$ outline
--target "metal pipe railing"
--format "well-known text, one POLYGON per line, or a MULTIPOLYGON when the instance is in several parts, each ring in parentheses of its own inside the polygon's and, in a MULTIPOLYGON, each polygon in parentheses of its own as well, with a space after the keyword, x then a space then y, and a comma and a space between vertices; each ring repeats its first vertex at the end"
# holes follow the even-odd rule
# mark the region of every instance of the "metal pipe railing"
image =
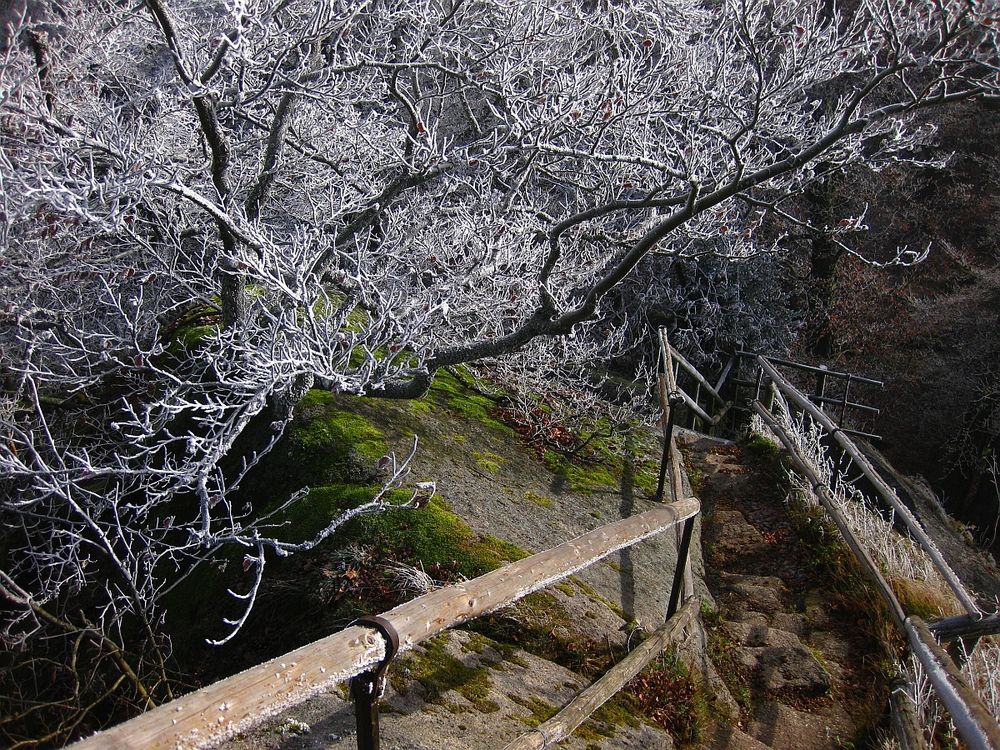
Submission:
MULTIPOLYGON (((809 365, 777 357, 767 356, 766 360, 775 365, 791 367, 799 370, 837 379, 849 379, 853 382, 866 384, 884 388, 885 382, 849 373, 831 370, 822 367, 809 365)), ((763 355, 753 352, 740 350, 734 355, 757 362, 763 355)))
POLYGON ((795 403, 830 434, 873 485, 878 494, 892 507, 916 542, 923 548, 963 606, 970 615, 982 615, 980 609, 911 512, 900 500, 857 447, 825 413, 781 375, 765 357, 757 356, 758 364, 780 391, 795 403))
MULTIPOLYGON (((831 490, 818 476, 799 452, 797 443, 772 413, 759 401, 754 401, 753 409, 787 449, 796 468, 810 484, 815 495, 828 513, 884 600, 893 618, 906 635, 912 652, 925 669, 937 695, 948 711, 961 737, 970 748, 981 750, 1000 748, 1000 726, 953 660, 934 638, 932 630, 957 637, 967 634, 979 635, 985 632, 995 632, 1000 626, 997 615, 983 616, 975 605, 968 615, 941 620, 928 627, 919 617, 907 616, 894 591, 846 521, 837 506, 831 490)), ((778 390, 793 401, 839 441, 847 454, 851 456, 883 496, 888 488, 867 461, 858 461, 857 449, 824 412, 779 375, 764 357, 758 357, 758 363, 778 390)), ((914 718, 905 697, 893 693, 893 726, 903 747, 921 750, 927 746, 919 732, 914 731, 914 718)), ((971 599, 946 562, 936 560, 940 555, 932 543, 924 544, 907 522, 907 527, 952 588, 966 607, 971 599)), ((927 536, 908 512, 900 516, 916 525, 922 538, 927 536)))

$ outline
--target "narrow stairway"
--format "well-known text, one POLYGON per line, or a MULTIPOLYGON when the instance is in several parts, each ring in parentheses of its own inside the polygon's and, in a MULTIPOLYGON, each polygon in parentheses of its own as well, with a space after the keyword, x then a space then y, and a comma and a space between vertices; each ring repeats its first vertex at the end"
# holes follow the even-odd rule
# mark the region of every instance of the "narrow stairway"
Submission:
POLYGON ((734 701, 723 698, 737 714, 708 729, 703 748, 751 750, 766 747, 782 750, 830 750, 855 747, 880 717, 887 696, 875 669, 884 652, 865 633, 866 625, 846 598, 837 593, 815 563, 815 552, 800 537, 786 507, 784 492, 773 464, 737 444, 701 437, 685 442, 685 462, 704 506, 704 524, 702 538, 707 580, 719 611, 705 620, 710 632, 710 651, 734 701))

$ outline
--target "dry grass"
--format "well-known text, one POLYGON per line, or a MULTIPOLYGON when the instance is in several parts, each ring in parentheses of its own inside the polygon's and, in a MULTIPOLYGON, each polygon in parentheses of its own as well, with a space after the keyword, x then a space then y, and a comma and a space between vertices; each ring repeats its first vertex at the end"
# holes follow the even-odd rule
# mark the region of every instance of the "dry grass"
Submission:
MULTIPOLYGON (((793 417, 780 395, 776 395, 773 411, 819 478, 831 488, 834 499, 850 527, 886 577, 907 613, 930 619, 962 612, 960 605, 925 551, 912 540, 896 531, 892 515, 873 506, 836 465, 822 444, 824 430, 807 416, 793 417)), ((919 720, 932 747, 955 747, 957 743, 955 730, 947 713, 937 700, 926 674, 918 660, 911 655, 897 668, 907 681, 907 694, 916 706, 919 720)), ((995 637, 982 640, 963 667, 963 671, 994 716, 1000 718, 1000 642, 995 637)), ((816 503, 809 483, 796 473, 790 471, 789 482, 801 500, 816 503)), ((778 442, 759 418, 754 416, 751 431, 778 442)), ((877 746, 886 749, 899 747, 894 738, 885 736, 877 746)))
MULTIPOLYGON (((894 514, 875 507, 845 475, 849 469, 839 470, 822 443, 825 430, 806 415, 794 418, 781 396, 776 394, 773 411, 797 445, 799 452, 821 480, 830 487, 836 504, 854 533, 890 582, 906 595, 919 589, 922 593, 920 600, 927 600, 939 606, 945 615, 962 611, 953 594, 925 551, 910 538, 897 532, 894 526, 894 514), (914 581, 923 585, 913 587, 914 581)), ((809 482, 795 472, 790 472, 789 483, 800 498, 815 503, 809 482)), ((778 442, 763 423, 755 416, 750 429, 778 442)))

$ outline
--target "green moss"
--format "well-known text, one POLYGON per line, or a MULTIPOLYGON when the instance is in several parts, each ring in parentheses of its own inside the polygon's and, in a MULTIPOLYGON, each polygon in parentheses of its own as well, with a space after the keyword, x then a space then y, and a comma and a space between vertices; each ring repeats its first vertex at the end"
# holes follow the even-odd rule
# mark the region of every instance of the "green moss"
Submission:
POLYGON ((577 576, 572 576, 568 579, 575 585, 586 595, 591 598, 594 598, 598 596, 596 590, 577 576))
MULTIPOLYGON (((599 742, 615 735, 615 729, 621 726, 638 727, 640 722, 635 713, 637 706, 631 696, 619 694, 607 702, 600 708, 574 732, 574 737, 587 742, 599 742)), ((511 693, 507 697, 530 712, 529 716, 516 716, 518 720, 530 727, 537 727, 554 716, 559 709, 546 701, 536 696, 524 696, 511 693)))
POLYGON ((622 607, 602 596, 592 587, 576 576, 572 576, 569 580, 575 585, 589 598, 596 603, 600 603, 615 613, 620 618, 628 622, 629 618, 626 616, 622 607))
POLYGON ((554 501, 548 497, 532 491, 525 491, 524 496, 525 500, 543 508, 550 508, 554 506, 554 501))
POLYGON ((471 630, 481 633, 498 642, 508 644, 565 667, 585 676, 594 676, 604 671, 614 660, 606 644, 582 639, 572 634, 573 619, 566 609, 555 596, 547 592, 536 592, 524 598, 513 608, 479 618, 466 626, 471 630))
POLYGON ((632 480, 634 486, 646 495, 652 497, 655 493, 658 485, 659 473, 659 465, 657 461, 649 460, 641 463, 635 466, 632 480))
POLYGON ((555 584, 555 588, 562 592, 564 594, 569 597, 576 597, 576 592, 572 585, 568 582, 564 580, 559 582, 560 583, 555 584))
POLYGON ((620 692, 595 712, 594 717, 596 721, 614 726, 626 726, 634 728, 639 727, 641 722, 636 715, 639 708, 632 696, 620 692))
POLYGON ((427 641, 422 652, 403 657, 395 667, 395 675, 390 671, 390 679, 397 690, 405 690, 405 677, 415 679, 423 688, 426 702, 447 705, 443 698, 448 691, 455 690, 483 714, 498 711, 500 706, 489 698, 492 687, 489 677, 489 668, 484 666, 471 667, 445 649, 451 634, 444 633, 427 641))
POLYGON ((477 633, 469 632, 466 640, 461 647, 464 652, 481 654, 495 642, 477 633))
MULTIPOLYGON (((311 488, 309 494, 274 518, 274 522, 279 528, 275 530, 275 536, 286 541, 299 541, 316 534, 345 511, 370 501, 378 491, 379 487, 344 484, 333 484, 311 488)), ((406 493, 399 492, 391 499, 401 501, 410 496, 406 493)))
POLYGON ((739 645, 729 636, 724 627, 725 619, 720 611, 703 602, 701 608, 701 616, 707 635, 707 654, 735 700, 742 709, 747 710, 751 708, 752 700, 750 690, 750 674, 738 655, 739 645))
POLYGON ((305 485, 345 484, 369 484, 377 477, 376 461, 388 452, 388 445, 381 431, 362 415, 338 408, 338 401, 332 393, 311 389, 298 405, 292 422, 268 463, 268 475, 278 479, 267 481, 264 491, 273 496, 273 485, 290 489, 305 485))
POLYGON ((177 331, 176 338, 183 346, 190 349, 198 346, 207 339, 217 334, 219 330, 219 324, 209 324, 205 325, 193 325, 184 327, 177 331))
POLYGON ((525 696, 509 693, 508 696, 512 701, 525 708, 531 713, 527 716, 516 716, 517 719, 532 728, 538 726, 554 716, 559 711, 556 707, 540 698, 536 696, 525 696))
POLYGON ((741 442, 744 449, 759 461, 774 462, 779 461, 783 451, 779 445, 765 436, 754 433, 741 442))
POLYGON ((635 728, 639 727, 641 714, 639 706, 633 697, 627 693, 618 693, 594 712, 594 714, 577 729, 574 734, 581 740, 587 742, 600 742, 608 738, 614 737, 618 728, 625 726, 635 728))
MULTIPOLYGON (((466 419, 483 424, 492 430, 507 435, 515 434, 513 430, 494 416, 496 406, 493 401, 468 389, 447 371, 439 371, 436 375, 426 398, 433 402, 466 419)), ((461 374, 468 381, 481 385, 472 374, 466 371, 461 374)), ((487 386, 482 383, 482 390, 486 390, 487 386)))
POLYGON ((412 414, 421 415, 431 413, 434 408, 432 403, 423 397, 422 399, 412 399, 407 402, 407 407, 412 414))
POLYGON ((531 553, 523 548, 489 534, 485 534, 480 536, 479 545, 497 557, 502 562, 513 562, 528 557, 531 553))
POLYGON ((503 457, 491 452, 473 452, 472 455, 478 466, 484 470, 492 474, 498 473, 505 462, 503 457))
POLYGON ((387 453, 387 445, 381 432, 363 417, 352 413, 330 409, 323 414, 294 426, 290 435, 296 444, 306 450, 344 450, 351 449, 368 458, 377 459, 387 453))
MULTIPOLYGON (((495 569, 506 563, 528 556, 529 552, 513 544, 490 535, 478 535, 460 518, 448 509, 446 501, 435 496, 425 507, 417 509, 391 509, 357 517, 348 522, 323 544, 338 548, 356 540, 379 551, 381 558, 435 569, 434 576, 442 579, 473 578, 495 569)), ((312 488, 307 496, 275 517, 276 535, 281 539, 298 540, 316 533, 345 511, 370 501, 379 490, 379 486, 363 486, 347 484, 331 484, 312 488)), ((397 504, 410 498, 409 491, 397 490, 386 499, 397 504)))
POLYGON ((615 490, 620 485, 620 471, 616 472, 613 468, 601 463, 589 463, 575 462, 553 451, 549 450, 543 454, 543 459, 551 472, 557 476, 564 478, 568 489, 578 494, 589 495, 596 490, 607 489, 615 490))
POLYGON ((696 465, 690 462, 686 462, 686 472, 692 491, 696 495, 700 495, 705 481, 705 476, 702 470, 696 465))
POLYGON ((434 566, 467 578, 473 578, 500 567, 503 563, 525 557, 528 553, 517 546, 488 535, 478 537, 466 523, 435 499, 419 510, 391 510, 351 521, 345 533, 380 550, 386 557, 411 563, 422 562, 426 568, 434 566))

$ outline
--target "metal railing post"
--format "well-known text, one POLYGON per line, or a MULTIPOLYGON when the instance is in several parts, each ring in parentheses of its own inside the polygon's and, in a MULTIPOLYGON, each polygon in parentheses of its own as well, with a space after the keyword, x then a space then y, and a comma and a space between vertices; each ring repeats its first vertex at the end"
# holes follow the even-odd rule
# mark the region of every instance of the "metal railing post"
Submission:
POLYGON ((824 372, 817 372, 816 375, 814 398, 815 403, 822 408, 822 403, 826 393, 827 373, 825 372, 828 368, 824 365, 820 365, 818 368, 824 372))
POLYGON ((678 552, 673 582, 665 619, 669 620, 677 611, 679 607, 685 569, 688 561, 691 540, 694 526, 695 516, 691 516, 684 523, 683 530, 678 552))
POLYGON ((351 679, 350 690, 355 706, 358 750, 380 750, 379 712, 378 702, 384 692, 386 670, 399 649, 399 636, 392 624, 384 618, 379 616, 362 617, 353 624, 374 628, 382 634, 386 642, 385 657, 373 669, 361 673, 351 679))

